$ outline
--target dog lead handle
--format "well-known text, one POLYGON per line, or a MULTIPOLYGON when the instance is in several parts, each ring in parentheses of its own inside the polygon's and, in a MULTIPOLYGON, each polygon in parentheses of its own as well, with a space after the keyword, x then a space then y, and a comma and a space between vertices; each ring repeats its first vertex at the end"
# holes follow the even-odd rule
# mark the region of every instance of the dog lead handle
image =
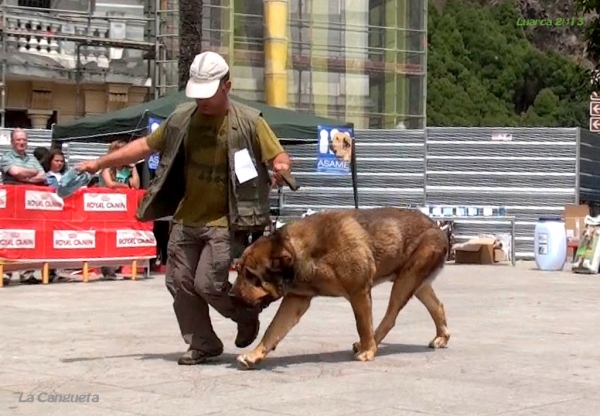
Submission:
POLYGON ((286 171, 281 171, 277 172, 283 179, 288 186, 292 191, 297 191, 300 187, 298 186, 294 177, 290 172, 286 171))

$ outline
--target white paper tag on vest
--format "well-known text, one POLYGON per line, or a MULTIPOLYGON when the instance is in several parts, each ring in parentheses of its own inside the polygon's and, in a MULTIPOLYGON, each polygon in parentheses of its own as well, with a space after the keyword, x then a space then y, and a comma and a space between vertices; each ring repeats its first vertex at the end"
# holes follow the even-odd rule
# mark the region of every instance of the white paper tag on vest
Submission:
POLYGON ((259 176, 258 173, 254 165, 247 149, 243 149, 234 153, 234 167, 235 173, 240 183, 244 183, 259 176))

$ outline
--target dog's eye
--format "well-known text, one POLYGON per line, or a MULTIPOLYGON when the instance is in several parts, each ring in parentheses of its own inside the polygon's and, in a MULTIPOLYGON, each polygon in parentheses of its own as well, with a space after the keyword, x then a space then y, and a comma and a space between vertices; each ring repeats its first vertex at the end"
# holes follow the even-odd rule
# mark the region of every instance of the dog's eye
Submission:
POLYGON ((246 280, 252 285, 256 287, 260 287, 261 286, 261 282, 259 278, 254 274, 249 272, 246 272, 246 280))

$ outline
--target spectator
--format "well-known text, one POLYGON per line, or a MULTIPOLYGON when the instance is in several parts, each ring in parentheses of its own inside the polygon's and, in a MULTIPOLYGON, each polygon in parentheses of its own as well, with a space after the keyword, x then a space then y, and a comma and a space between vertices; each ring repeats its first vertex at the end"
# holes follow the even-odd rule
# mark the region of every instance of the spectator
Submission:
POLYGON ((63 152, 59 149, 53 149, 48 155, 45 160, 43 166, 46 173, 46 184, 52 187, 57 188, 59 184, 62 177, 66 170, 66 166, 63 152))
MULTIPOLYGON (((133 165, 124 166, 117 168, 106 168, 102 170, 100 181, 100 186, 113 189, 124 188, 140 189, 140 178, 134 163, 133 165)), ((127 144, 125 141, 114 141, 110 146, 107 153, 111 153, 123 147, 127 144)))
MULTIPOLYGON (((24 129, 17 128, 11 132, 11 145, 12 149, 4 154, 0 162, 0 169, 3 175, 4 184, 13 185, 33 184, 42 185, 45 183, 45 172, 37 158, 27 154, 27 134, 24 129)), ((27 284, 36 284, 40 282, 34 276, 35 270, 28 270, 20 273, 20 282, 27 284)))
POLYGON ((40 147, 42 146, 35 148, 33 152, 34 157, 43 165, 43 161, 47 158, 50 153, 50 151, 45 147, 40 147))
MULTIPOLYGON (((113 189, 126 188, 140 189, 140 178, 134 163, 128 166, 124 166, 117 168, 107 168, 102 170, 99 183, 99 186, 106 187, 113 189)), ((115 279, 118 268, 110 267, 101 267, 101 272, 104 278, 115 279)), ((122 141, 113 141, 109 147, 108 152, 109 153, 116 151, 126 145, 126 142, 122 141)))
POLYGON ((11 145, 12 149, 4 154, 0 163, 0 168, 3 175, 4 184, 36 184, 40 185, 45 183, 45 172, 39 161, 34 157, 27 154, 27 133, 22 129, 16 129, 11 132, 11 145))

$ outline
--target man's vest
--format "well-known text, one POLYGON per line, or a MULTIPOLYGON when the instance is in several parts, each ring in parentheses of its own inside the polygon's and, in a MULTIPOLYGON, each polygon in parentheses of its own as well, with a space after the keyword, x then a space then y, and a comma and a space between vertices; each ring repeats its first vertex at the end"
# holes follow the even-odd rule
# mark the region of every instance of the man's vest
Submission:
MULTIPOLYGON (((261 115, 259 111, 247 106, 230 102, 228 120, 229 210, 229 225, 231 229, 250 231, 262 230, 270 223, 270 179, 267 168, 261 161, 261 153, 256 134, 256 122, 261 115), (240 184, 235 173, 234 154, 246 148, 258 172, 258 177, 240 184)), ((166 121, 165 134, 166 145, 161 155, 155 178, 149 186, 137 212, 137 218, 141 221, 150 221, 174 215, 177 208, 185 193, 185 179, 184 175, 185 153, 184 145, 191 118, 197 106, 195 102, 187 102, 179 105, 166 121)))

